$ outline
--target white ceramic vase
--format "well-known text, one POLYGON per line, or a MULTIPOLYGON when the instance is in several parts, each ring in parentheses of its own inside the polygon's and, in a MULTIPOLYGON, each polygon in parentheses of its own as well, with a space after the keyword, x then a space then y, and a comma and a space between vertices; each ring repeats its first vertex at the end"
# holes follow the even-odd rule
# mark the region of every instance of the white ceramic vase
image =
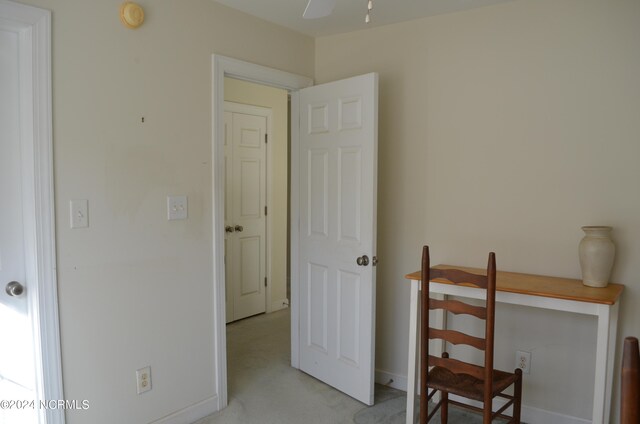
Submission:
POLYGON ((579 256, 583 279, 583 284, 592 287, 606 287, 608 283, 612 268, 615 254, 615 246, 610 237, 612 227, 604 226, 583 226, 582 229, 586 234, 579 244, 579 256))

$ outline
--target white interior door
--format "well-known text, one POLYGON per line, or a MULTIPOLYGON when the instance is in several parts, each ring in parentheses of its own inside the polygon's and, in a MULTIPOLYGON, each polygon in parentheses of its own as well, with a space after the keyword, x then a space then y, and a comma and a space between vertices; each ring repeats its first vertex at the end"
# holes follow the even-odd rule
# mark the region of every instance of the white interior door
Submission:
POLYGON ((373 405, 374 395, 375 308, 376 207, 377 173, 377 74, 364 75, 300 90, 300 165, 299 306, 299 341, 300 369, 340 390, 366 404, 373 405))
POLYGON ((269 109, 258 107, 225 102, 225 125, 227 133, 225 137, 226 181, 226 196, 225 227, 227 310, 227 322, 266 312, 266 213, 267 196, 266 149, 269 109))
MULTIPOLYGON (((0 29, 0 153, 0 198, 2 202, 0 209, 0 344, 0 400, 13 401, 37 400, 32 319, 29 308, 27 292, 10 296, 6 289, 8 283, 27 285, 27 272, 25 262, 25 251, 22 186, 23 182, 21 165, 23 161, 20 140, 20 112, 18 34, 0 29)), ((0 423, 33 424, 40 422, 34 408, 19 408, 14 404, 12 408, 0 408, 0 423)))

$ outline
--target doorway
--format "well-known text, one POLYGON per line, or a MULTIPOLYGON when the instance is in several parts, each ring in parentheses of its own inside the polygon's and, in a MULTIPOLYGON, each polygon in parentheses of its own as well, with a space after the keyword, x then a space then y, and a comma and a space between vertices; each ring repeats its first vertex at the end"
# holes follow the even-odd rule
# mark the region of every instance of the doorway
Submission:
POLYGON ((214 55, 212 68, 213 128, 213 208, 214 296, 216 311, 216 373, 220 409, 227 405, 226 329, 223 323, 225 286, 224 239, 225 180, 224 161, 224 77, 232 77, 287 89, 291 97, 290 118, 291 126, 290 207, 291 343, 291 366, 307 373, 367 404, 373 404, 375 327, 375 287, 376 243, 377 125, 378 75, 373 73, 313 86, 310 79, 241 61, 214 55), (355 379, 352 384, 344 385, 346 368, 355 379))
POLYGON ((38 408, 40 400, 63 400, 55 266, 54 207, 53 194, 51 110, 51 16, 49 11, 3 0, 0 4, 0 90, 3 94, 0 99, 0 194, 10 207, 0 209, 0 334, 3 344, 12 347, 0 353, 0 398, 9 402, 14 401, 13 408, 0 410, 0 421, 24 424, 64 424, 64 410, 58 409, 38 408))
MULTIPOLYGON (((212 55, 212 103, 213 143, 212 148, 213 188, 213 261, 215 321, 215 349, 216 389, 219 400, 219 409, 226 407, 228 402, 227 383, 227 356, 225 303, 225 299, 224 228, 225 180, 223 144, 214 140, 224 140, 224 119, 225 77, 256 83, 285 90, 291 95, 290 122, 298 122, 298 101, 297 90, 311 86, 313 82, 312 79, 218 55, 212 55)), ((297 240, 297 229, 292 225, 290 237, 290 275, 296 275, 297 246, 293 243, 297 240)), ((297 346, 298 339, 297 305, 294 301, 291 305, 291 346, 297 346)), ((296 204, 297 180, 293 177, 290 184, 291 202, 296 204)), ((298 368, 298 355, 292 350, 291 365, 298 368)), ((293 124, 289 138, 297 139, 297 126, 293 124)), ((291 298, 298 296, 296 284, 291 284, 291 298)), ((292 222, 296 222, 298 218, 293 208, 288 218, 292 222)), ((296 143, 291 145, 290 156, 298 155, 296 143)), ((298 175, 294 163, 291 170, 292 176, 298 175)))

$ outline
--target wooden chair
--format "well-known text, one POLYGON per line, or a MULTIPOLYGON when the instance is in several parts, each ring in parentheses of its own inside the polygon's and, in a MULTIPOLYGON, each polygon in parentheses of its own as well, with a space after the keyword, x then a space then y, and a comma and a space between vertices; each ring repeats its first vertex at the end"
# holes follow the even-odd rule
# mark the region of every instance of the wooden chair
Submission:
POLYGON ((640 387, 639 352, 638 339, 634 337, 627 337, 624 341, 624 346, 622 364, 621 387, 621 395, 620 424, 640 424, 640 387))
POLYGON ((422 260, 421 335, 420 424, 427 424, 439 408, 441 412, 441 423, 447 423, 449 403, 483 413, 483 424, 491 423, 497 417, 510 419, 509 423, 520 423, 520 418, 522 387, 522 371, 518 368, 512 373, 493 370, 496 276, 495 254, 490 252, 486 275, 478 275, 457 269, 430 268, 429 247, 424 245, 422 260), (485 321, 485 333, 484 338, 475 337, 458 331, 432 328, 429 322, 429 310, 440 309, 455 314, 468 314, 485 321), (486 302, 484 306, 473 306, 457 300, 439 300, 430 298, 430 280, 441 281, 486 290, 486 302), (484 352, 484 365, 480 366, 451 358, 445 351, 440 359, 429 354, 429 343, 430 339, 439 339, 446 343, 469 345, 484 352), (449 399, 449 393, 483 403, 483 408, 478 408, 449 399), (508 399, 505 405, 492 413, 492 403, 496 395, 508 399), (438 390, 441 394, 440 400, 431 413, 428 413, 428 403, 438 390), (504 416, 503 412, 513 404, 513 417, 504 416), (514 386, 513 396, 503 393, 510 385, 514 386))

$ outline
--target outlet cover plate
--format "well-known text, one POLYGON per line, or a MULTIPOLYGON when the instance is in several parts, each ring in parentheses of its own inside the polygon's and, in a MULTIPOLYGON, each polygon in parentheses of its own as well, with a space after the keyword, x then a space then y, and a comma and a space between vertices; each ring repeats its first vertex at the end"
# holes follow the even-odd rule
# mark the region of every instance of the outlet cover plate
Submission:
POLYGON ((151 375, 150 368, 148 365, 147 367, 139 369, 136 372, 137 390, 137 394, 141 394, 151 390, 151 375))
POLYGON ((530 374, 531 360, 531 353, 524 351, 517 351, 515 357, 515 367, 521 369, 524 374, 530 374))

